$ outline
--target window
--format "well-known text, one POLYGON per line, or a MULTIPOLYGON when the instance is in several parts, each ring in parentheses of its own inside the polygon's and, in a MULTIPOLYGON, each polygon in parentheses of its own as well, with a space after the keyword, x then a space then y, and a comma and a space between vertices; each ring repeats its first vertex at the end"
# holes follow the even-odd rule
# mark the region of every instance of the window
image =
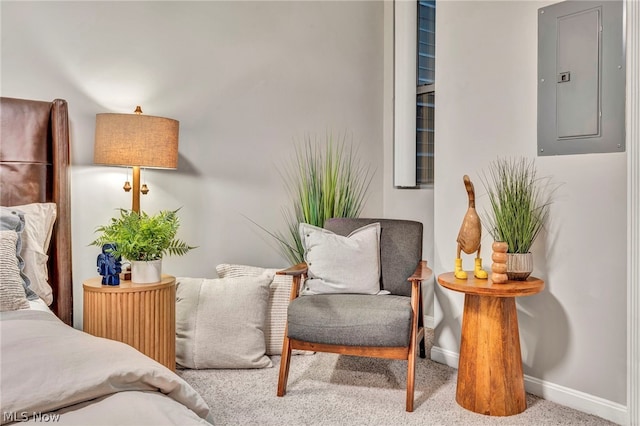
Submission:
POLYGON ((394 82, 394 112, 394 171, 394 186, 398 188, 414 188, 434 185, 434 126, 435 96, 435 22, 436 0, 394 0, 394 12, 394 82))
POLYGON ((418 1, 417 34, 417 58, 416 63, 417 67, 416 74, 417 80, 416 105, 416 185, 432 185, 434 181, 434 120, 435 98, 435 22, 436 4, 435 0, 418 1))

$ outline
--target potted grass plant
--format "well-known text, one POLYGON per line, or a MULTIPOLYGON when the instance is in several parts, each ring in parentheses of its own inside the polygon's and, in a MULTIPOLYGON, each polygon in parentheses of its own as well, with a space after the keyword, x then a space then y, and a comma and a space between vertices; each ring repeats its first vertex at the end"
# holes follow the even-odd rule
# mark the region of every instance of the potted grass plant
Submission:
POLYGON ((373 174, 369 167, 361 162, 353 145, 347 142, 345 135, 336 141, 329 133, 324 142, 307 137, 303 143, 296 145, 291 161, 280 172, 290 198, 290 206, 283 208, 283 214, 286 224, 286 230, 272 232, 259 225, 265 231, 277 241, 281 255, 294 265, 303 261, 304 251, 298 230, 299 224, 303 222, 320 227, 324 225, 325 220, 334 217, 358 217, 364 205, 367 193, 373 174))
POLYGON ((111 219, 109 224, 97 227, 96 232, 100 235, 90 244, 101 247, 107 244, 113 244, 116 248, 109 249, 109 253, 115 257, 121 257, 131 262, 132 281, 136 283, 151 283, 160 281, 161 273, 161 263, 164 255, 176 255, 180 256, 195 248, 176 238, 179 225, 178 210, 171 211, 165 210, 151 216, 144 212, 139 213, 131 210, 120 209, 120 215, 111 219))
POLYGON ((552 200, 553 190, 550 186, 550 177, 538 178, 534 161, 523 158, 499 158, 488 165, 488 172, 484 173, 482 181, 488 195, 490 205, 490 209, 483 214, 483 222, 485 227, 496 242, 503 242, 507 244, 507 277, 512 280, 525 280, 533 270, 533 258, 530 250, 532 245, 543 229, 549 215, 549 211, 552 200))

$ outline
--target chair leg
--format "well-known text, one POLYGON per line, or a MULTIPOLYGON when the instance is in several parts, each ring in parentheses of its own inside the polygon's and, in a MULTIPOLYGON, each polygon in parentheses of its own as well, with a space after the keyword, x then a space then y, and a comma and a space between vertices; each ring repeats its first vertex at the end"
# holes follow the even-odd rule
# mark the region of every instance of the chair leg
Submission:
POLYGON ((420 287, 419 298, 420 298, 419 303, 419 307, 418 330, 423 329, 422 337, 419 343, 420 352, 419 353, 420 358, 425 359, 426 357, 426 328, 424 324, 424 309, 422 299, 422 292, 420 287))
MULTIPOLYGON (((411 331, 409 346, 409 351, 407 361, 407 377, 406 412, 413 412, 414 404, 415 372, 417 348, 418 345, 423 346, 417 340, 419 326, 422 326, 422 307, 421 284, 419 281, 412 282, 411 305, 412 310, 411 331)), ((421 338, 421 342, 425 341, 421 338)))
POLYGON ((291 346, 290 341, 285 332, 285 335, 283 343, 283 349, 282 353, 278 381, 277 396, 281 397, 285 395, 288 378, 289 369, 291 356, 291 346))
POLYGON ((416 353, 415 346, 409 355, 407 362, 407 383, 406 406, 406 412, 413 412, 414 400, 415 376, 416 353))

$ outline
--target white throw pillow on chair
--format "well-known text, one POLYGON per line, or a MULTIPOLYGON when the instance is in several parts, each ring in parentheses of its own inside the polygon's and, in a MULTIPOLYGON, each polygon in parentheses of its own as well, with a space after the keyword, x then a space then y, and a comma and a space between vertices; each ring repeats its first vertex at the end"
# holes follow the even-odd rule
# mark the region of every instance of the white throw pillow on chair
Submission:
POLYGON ((299 226, 300 235, 304 251, 304 258, 308 268, 308 275, 302 290, 302 295, 337 293, 368 294, 380 294, 380 253, 379 244, 381 227, 379 223, 372 223, 357 229, 347 236, 342 236, 325 229, 301 222, 299 226))

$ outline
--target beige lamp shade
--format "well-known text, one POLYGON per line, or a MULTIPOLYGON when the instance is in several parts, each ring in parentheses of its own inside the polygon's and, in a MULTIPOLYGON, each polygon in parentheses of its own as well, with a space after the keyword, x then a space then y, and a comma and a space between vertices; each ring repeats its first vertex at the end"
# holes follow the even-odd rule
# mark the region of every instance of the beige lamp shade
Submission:
POLYGON ((179 122, 173 119, 139 114, 127 114, 104 113, 96 115, 96 123, 94 153, 94 164, 176 169, 178 164, 178 146, 179 122))

